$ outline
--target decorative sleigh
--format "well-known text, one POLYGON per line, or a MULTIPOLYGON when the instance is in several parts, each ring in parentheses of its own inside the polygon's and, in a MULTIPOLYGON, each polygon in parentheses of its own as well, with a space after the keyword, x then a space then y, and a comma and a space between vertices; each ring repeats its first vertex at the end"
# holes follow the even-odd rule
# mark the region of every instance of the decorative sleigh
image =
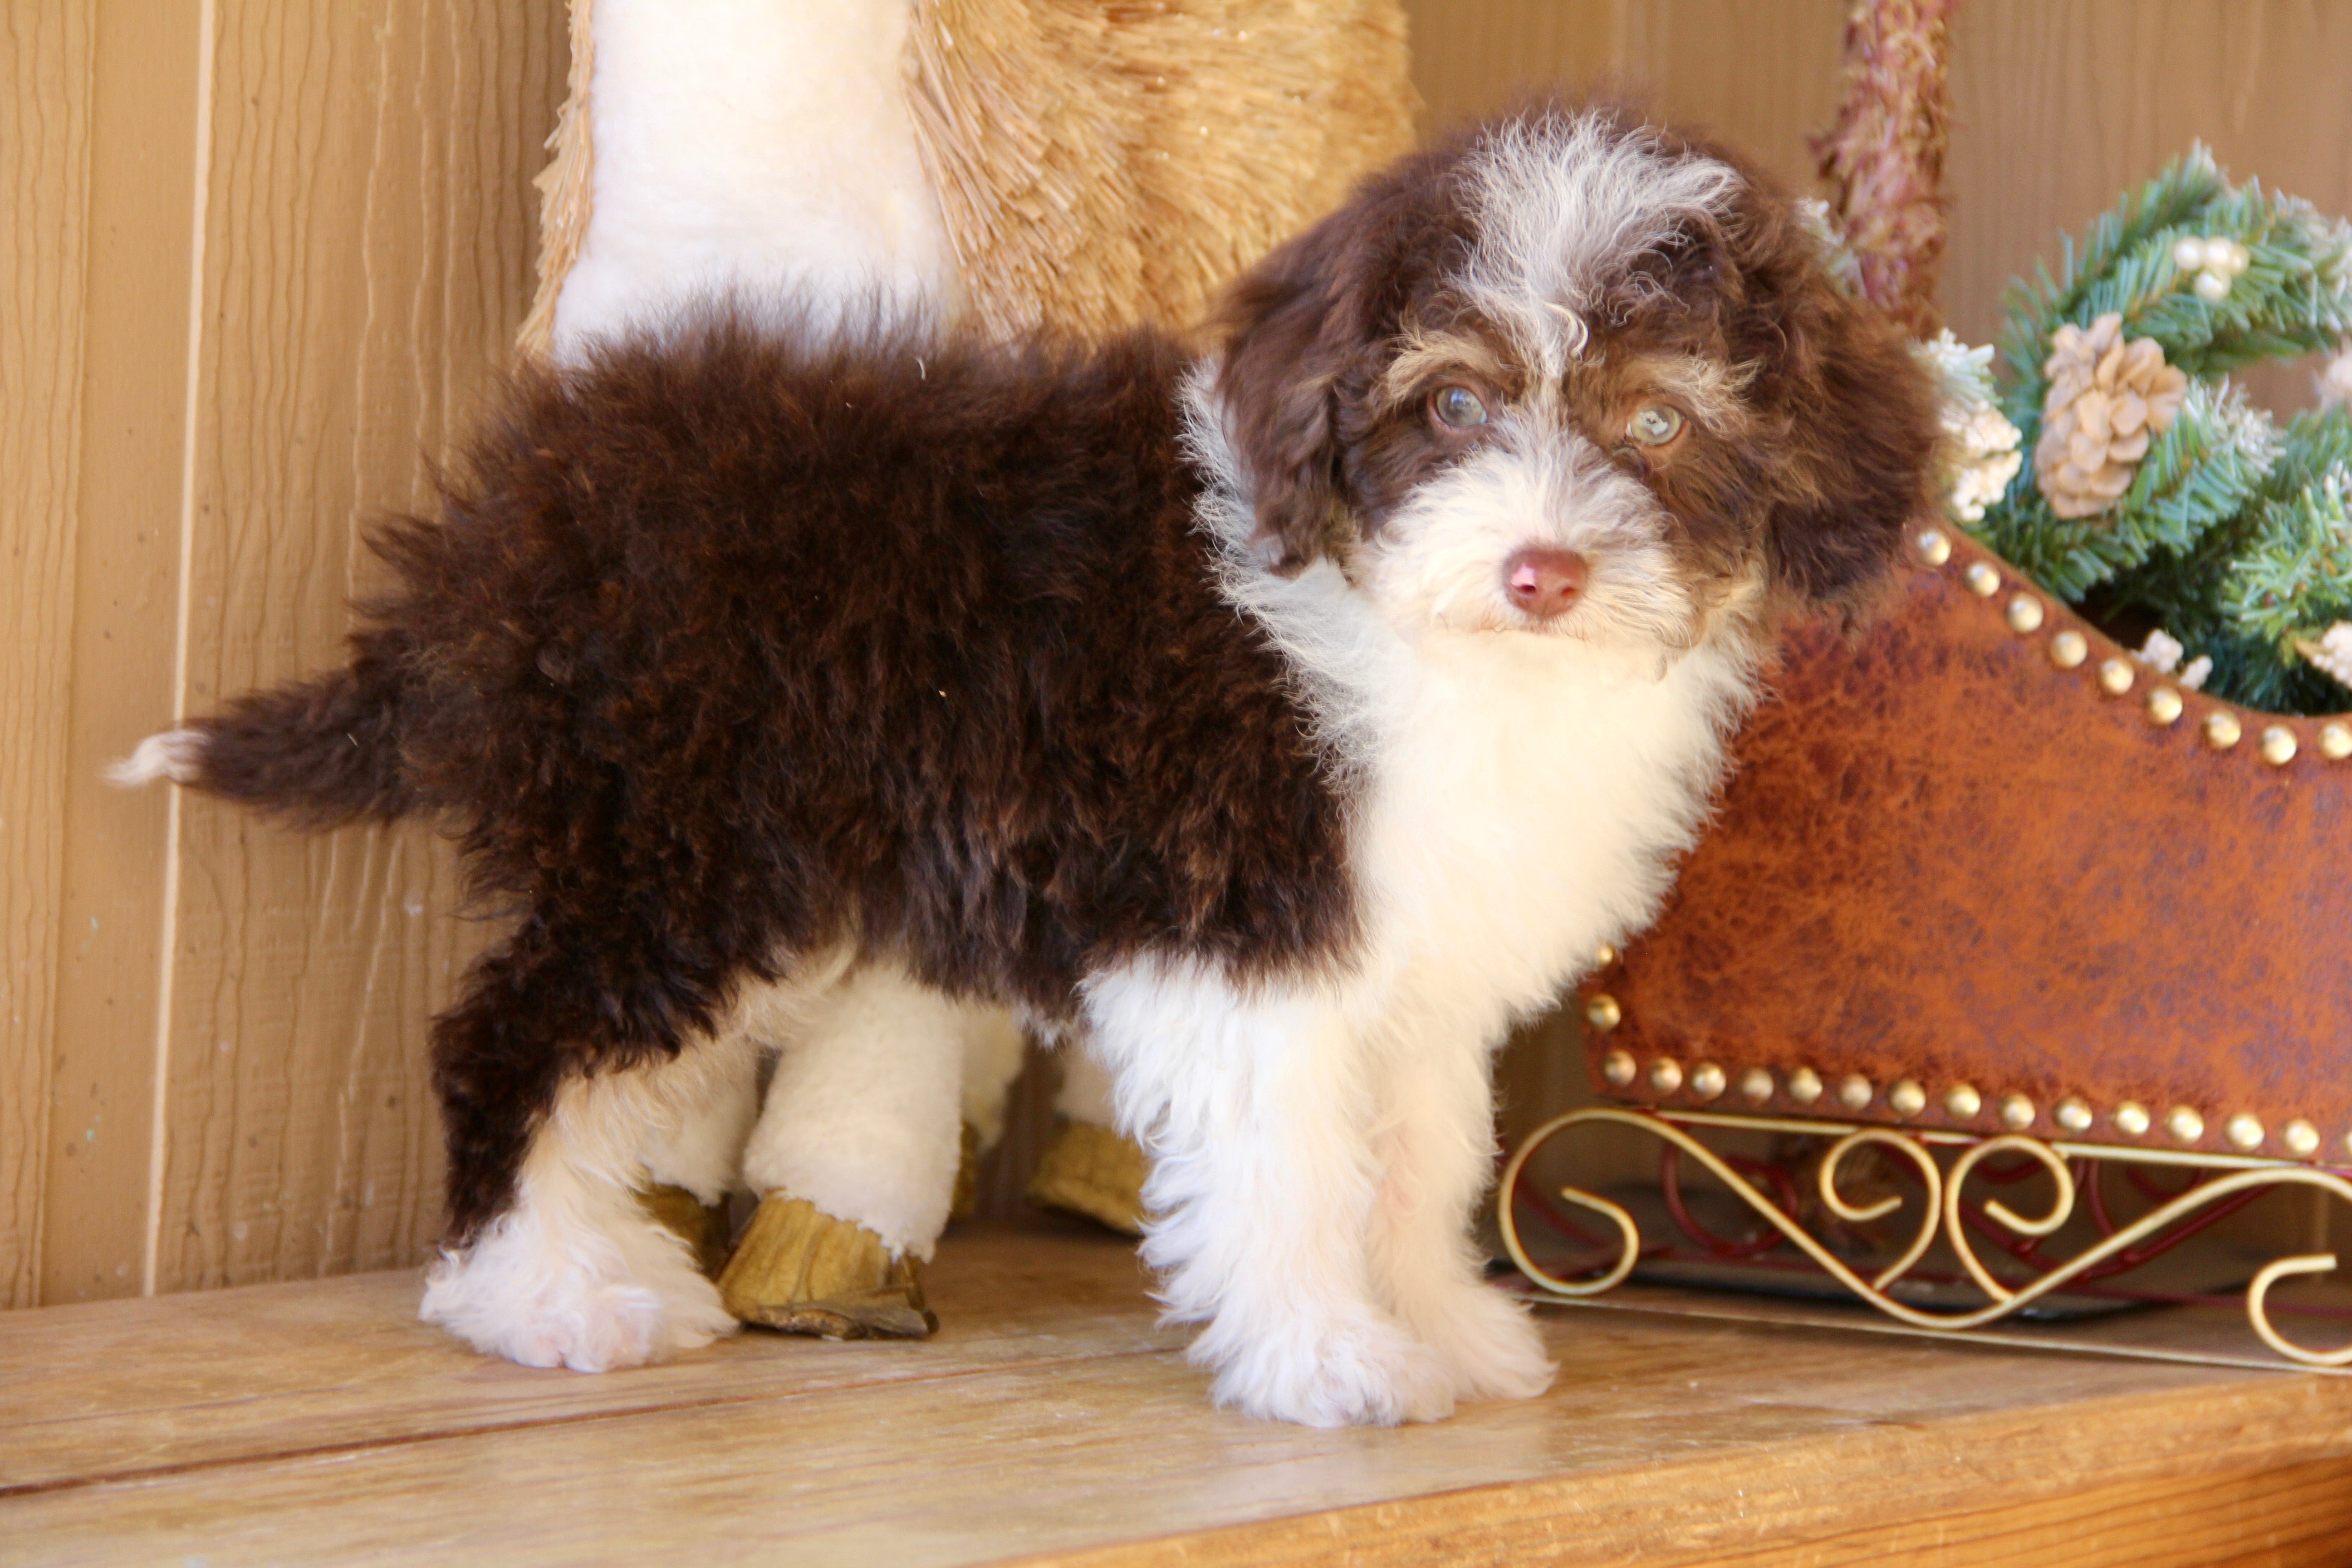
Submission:
MULTIPOLYGON (((1636 1127, 1662 1142, 1669 1226, 1717 1262, 1808 1267, 1916 1328, 1969 1329, 2068 1293, 2130 1297, 2101 1287, 2269 1190, 2297 1185, 2352 1202, 2352 717, 2278 719, 2210 699, 2156 673, 1971 540, 1937 523, 1917 528, 1896 604, 1853 642, 1824 628, 1797 637, 1738 749, 1740 768, 1658 924, 1592 973, 1580 993, 1591 1086, 1619 1106, 1576 1110, 1543 1127, 1511 1161, 1504 1192, 1544 1203, 1521 1176, 1536 1152, 1608 1124, 1636 1127), (1694 1216, 1682 1184, 1685 1161, 1704 1168, 1745 1207, 1746 1237, 1694 1216), (2140 1187, 2136 1214, 2118 1213, 2106 1177, 2120 1173, 2140 1187), (1769 1159, 1718 1152, 1743 1138, 1776 1145, 1769 1159)), ((1614 1243, 1573 1279, 1533 1260, 1509 1200, 1502 1205, 1507 1247, 1539 1288, 1578 1297, 1609 1289, 1660 1252, 1622 1203, 1573 1187, 1559 1195, 1615 1223, 1614 1243)), ((2305 1364, 2352 1364, 2352 1349, 2310 1351, 2274 1327, 2268 1294, 2279 1279, 2333 1269, 2333 1256, 2305 1251, 2253 1269, 2243 1300, 2254 1331, 2279 1354, 2305 1364)))

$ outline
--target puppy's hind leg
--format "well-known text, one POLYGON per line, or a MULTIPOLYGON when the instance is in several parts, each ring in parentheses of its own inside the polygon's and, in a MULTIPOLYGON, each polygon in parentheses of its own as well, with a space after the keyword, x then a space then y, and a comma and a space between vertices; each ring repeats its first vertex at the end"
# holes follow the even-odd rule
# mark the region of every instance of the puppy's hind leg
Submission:
POLYGON ((1370 1147, 1369 1083, 1358 1033, 1336 1000, 1311 988, 1244 993, 1212 973, 1146 962, 1088 982, 1086 1003, 1096 1049, 1114 1073, 1118 1119, 1151 1156, 1144 1259, 1160 1272, 1168 1319, 1203 1323, 1190 1358, 1216 1371, 1213 1397, 1249 1415, 1325 1426, 1440 1419, 1453 1410, 1451 1371, 1376 1299, 1365 1247, 1377 1176, 1370 1147))
POLYGON ((657 1221, 687 1240, 705 1272, 715 1278, 726 1262, 730 1240, 728 1201, 741 1184, 742 1152, 759 1109, 758 1046, 731 1023, 688 1059, 651 1068, 668 1087, 672 1074, 688 1075, 673 1088, 678 1110, 672 1126, 654 1128, 642 1153, 646 1179, 638 1200, 657 1221))
POLYGON ((730 1070, 721 1040, 691 1039, 674 1059, 656 1050, 628 1065, 598 1060, 578 1043, 595 1038, 595 1007, 574 952, 542 931, 478 964, 467 997, 436 1024, 436 1072, 450 1145, 451 1242, 429 1273, 420 1314, 484 1351, 529 1365, 600 1371, 647 1363, 702 1345, 737 1327, 683 1240, 654 1221, 637 1201, 643 1148, 677 1129, 681 1112, 730 1070))

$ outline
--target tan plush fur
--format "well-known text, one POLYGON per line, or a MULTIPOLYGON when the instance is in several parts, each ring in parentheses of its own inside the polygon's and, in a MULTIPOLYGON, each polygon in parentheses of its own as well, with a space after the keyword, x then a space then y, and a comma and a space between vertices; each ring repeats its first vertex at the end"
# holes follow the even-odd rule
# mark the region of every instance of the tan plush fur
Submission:
POLYGON ((915 124, 969 289, 970 308, 985 331, 1004 338, 1055 325, 1096 333, 1144 318, 1177 327, 1196 320, 1212 289, 1344 195, 1355 181, 1408 146, 1415 101, 1408 79, 1403 16, 1395 0, 1175 0, 1151 6, 1106 6, 1088 0, 918 0, 912 39, 915 124))
POLYGON ((593 156, 587 102, 593 69, 593 46, 591 16, 593 0, 572 0, 570 14, 570 65, 567 100, 546 145, 554 156, 534 181, 541 198, 536 295, 518 335, 518 346, 529 358, 544 359, 551 351, 556 303, 565 277, 577 257, 586 228, 593 188, 593 156))
MULTIPOLYGON (((1213 288, 1340 199, 1354 182, 1409 146, 1416 100, 1409 81, 1404 16, 1397 0, 1178 0, 1146 7, 1105 6, 1095 0, 910 0, 909 99, 923 154, 967 285, 968 309, 985 332, 1006 338, 1049 327, 1091 335, 1142 319, 1179 327, 1196 321, 1213 288)), ((585 104, 593 72, 592 0, 572 0, 571 94, 550 145, 555 156, 543 174, 538 294, 518 340, 527 355, 548 353, 556 300, 587 226, 594 160, 585 104)))

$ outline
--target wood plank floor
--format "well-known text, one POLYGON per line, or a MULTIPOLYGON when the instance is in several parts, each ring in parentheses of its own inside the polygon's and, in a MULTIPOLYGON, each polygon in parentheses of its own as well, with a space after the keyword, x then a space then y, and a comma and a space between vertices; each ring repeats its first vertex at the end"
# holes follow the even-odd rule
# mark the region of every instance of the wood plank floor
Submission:
POLYGON ((0 1315, 0 1563, 688 1563, 890 1564, 1591 1563, 2198 1565, 2352 1563, 2352 1379, 2136 1363, 1618 1312, 1549 1312, 1545 1322, 1562 1375, 1543 1401, 1475 1406, 1433 1427, 1329 1433, 1261 1425, 1211 1409, 1178 1335, 1158 1328, 1129 1249, 1071 1230, 951 1235, 930 1278, 942 1332, 926 1344, 836 1345, 751 1334, 659 1367, 593 1377, 488 1363, 415 1321, 415 1276, 383 1275, 0 1315))

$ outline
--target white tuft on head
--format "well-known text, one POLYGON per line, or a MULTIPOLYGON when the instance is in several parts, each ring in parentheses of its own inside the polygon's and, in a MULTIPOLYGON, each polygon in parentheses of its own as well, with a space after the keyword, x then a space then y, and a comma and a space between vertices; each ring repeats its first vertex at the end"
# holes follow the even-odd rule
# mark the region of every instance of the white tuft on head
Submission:
POLYGON ((1501 128, 1485 141, 1469 162, 1480 236, 1465 279, 1475 303, 1511 331, 1531 361, 1555 380, 1587 343, 1592 314, 1627 260, 1696 226, 1719 222, 1741 180, 1733 168, 1711 158, 1670 153, 1657 132, 1627 128, 1603 113, 1546 117, 1501 128))
POLYGON ((111 784, 126 787, 139 787, 163 778, 184 785, 197 780, 207 740, 202 731, 189 728, 159 732, 143 740, 131 754, 110 766, 105 775, 111 784))

